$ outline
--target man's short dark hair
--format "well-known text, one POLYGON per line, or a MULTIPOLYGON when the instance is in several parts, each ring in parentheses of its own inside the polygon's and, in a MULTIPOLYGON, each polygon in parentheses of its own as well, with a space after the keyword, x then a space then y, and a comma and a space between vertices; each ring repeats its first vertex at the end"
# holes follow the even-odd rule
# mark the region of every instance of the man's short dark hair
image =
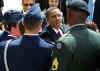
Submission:
POLYGON ((40 20, 32 20, 32 18, 28 18, 27 16, 25 17, 24 18, 24 22, 25 28, 29 29, 30 30, 36 29, 37 27, 40 23, 41 21, 42 23, 42 19, 40 20))
POLYGON ((48 8, 45 14, 46 18, 48 18, 50 13, 52 10, 58 9, 60 8, 52 7, 50 8, 48 8))
MULTIPOLYGON (((22 0, 22 5, 24 2, 24 0, 22 0)), ((35 1, 36 3, 36 0, 35 1)), ((33 2, 34 2, 34 1, 33 0, 33 2)))

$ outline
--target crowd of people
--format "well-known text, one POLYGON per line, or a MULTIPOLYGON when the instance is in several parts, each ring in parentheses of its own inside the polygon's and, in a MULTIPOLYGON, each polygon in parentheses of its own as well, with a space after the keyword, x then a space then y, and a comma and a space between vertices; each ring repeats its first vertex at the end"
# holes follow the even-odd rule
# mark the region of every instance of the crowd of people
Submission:
MULTIPOLYGON (((43 3, 42 0, 22 0, 23 11, 15 10, 9 10, 4 13, 4 16, 2 13, 3 1, 0 1, 0 51, 0 71, 99 71, 100 69, 100 39, 99 26, 97 22, 96 24, 96 17, 93 17, 93 12, 90 11, 93 5, 90 1, 94 1, 92 0, 46 0, 45 2, 46 4, 43 3)), ((94 14, 95 12, 96 11, 94 7, 94 14)))

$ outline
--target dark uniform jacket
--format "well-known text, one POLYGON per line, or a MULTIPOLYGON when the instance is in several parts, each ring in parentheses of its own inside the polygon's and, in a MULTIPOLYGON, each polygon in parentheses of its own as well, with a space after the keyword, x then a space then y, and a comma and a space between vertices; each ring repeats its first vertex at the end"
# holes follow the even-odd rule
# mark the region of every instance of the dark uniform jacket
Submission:
POLYGON ((70 29, 63 37, 58 40, 56 47, 55 46, 53 50, 53 54, 52 56, 54 57, 52 65, 51 71, 98 71, 96 70, 100 68, 100 34, 93 31, 87 28, 87 26, 82 24, 81 25, 79 24, 75 26, 70 29))
POLYGON ((5 41, 11 39, 17 39, 15 37, 10 35, 11 34, 7 31, 0 31, 0 42, 3 41, 5 41))
MULTIPOLYGON (((9 44, 7 52, 7 61, 9 69, 9 71, 49 71, 50 65, 51 55, 51 51, 52 45, 51 45, 47 43, 38 36, 40 35, 33 35, 25 34, 24 36, 19 38, 19 39, 13 41, 9 44)), ((5 71, 4 62, 4 56, 2 53, 0 64, 0 71, 5 71)))
POLYGON ((7 38, 9 33, 6 31, 0 31, 0 42, 4 40, 5 40, 9 39, 7 38))
MULTIPOLYGON (((54 43, 59 37, 55 31, 54 31, 50 25, 46 27, 44 31, 40 34, 40 37, 44 39, 46 41, 50 43, 54 43)), ((65 29, 67 29, 63 26, 60 27, 62 28, 60 28, 63 34, 65 33, 65 29)))
POLYGON ((0 31, 0 62, 1 60, 1 56, 3 53, 4 49, 1 47, 5 47, 6 44, 8 40, 15 40, 16 39, 13 35, 9 35, 11 34, 7 31, 0 31))

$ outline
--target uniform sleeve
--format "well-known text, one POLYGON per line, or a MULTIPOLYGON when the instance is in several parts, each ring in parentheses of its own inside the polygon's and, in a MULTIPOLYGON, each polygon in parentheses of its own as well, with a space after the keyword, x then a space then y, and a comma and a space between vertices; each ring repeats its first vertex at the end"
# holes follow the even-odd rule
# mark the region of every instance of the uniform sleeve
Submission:
POLYGON ((55 43, 57 44, 53 47, 52 54, 52 65, 50 71, 59 71, 60 63, 59 59, 60 53, 61 43, 55 43))

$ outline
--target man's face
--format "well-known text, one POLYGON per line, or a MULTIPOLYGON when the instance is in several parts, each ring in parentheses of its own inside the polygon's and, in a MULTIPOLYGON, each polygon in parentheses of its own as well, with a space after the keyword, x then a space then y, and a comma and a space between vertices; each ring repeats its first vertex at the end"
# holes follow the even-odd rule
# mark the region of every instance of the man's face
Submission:
POLYGON ((24 11, 25 13, 27 10, 28 9, 35 3, 35 0, 23 0, 22 3, 24 11))
POLYGON ((48 5, 49 3, 49 7, 58 7, 59 1, 60 0, 49 0, 48 5))
POLYGON ((62 23, 62 15, 60 10, 58 9, 53 9, 55 10, 51 10, 49 14, 49 17, 47 19, 48 25, 49 23, 52 27, 56 28, 54 27, 60 27, 62 23))

